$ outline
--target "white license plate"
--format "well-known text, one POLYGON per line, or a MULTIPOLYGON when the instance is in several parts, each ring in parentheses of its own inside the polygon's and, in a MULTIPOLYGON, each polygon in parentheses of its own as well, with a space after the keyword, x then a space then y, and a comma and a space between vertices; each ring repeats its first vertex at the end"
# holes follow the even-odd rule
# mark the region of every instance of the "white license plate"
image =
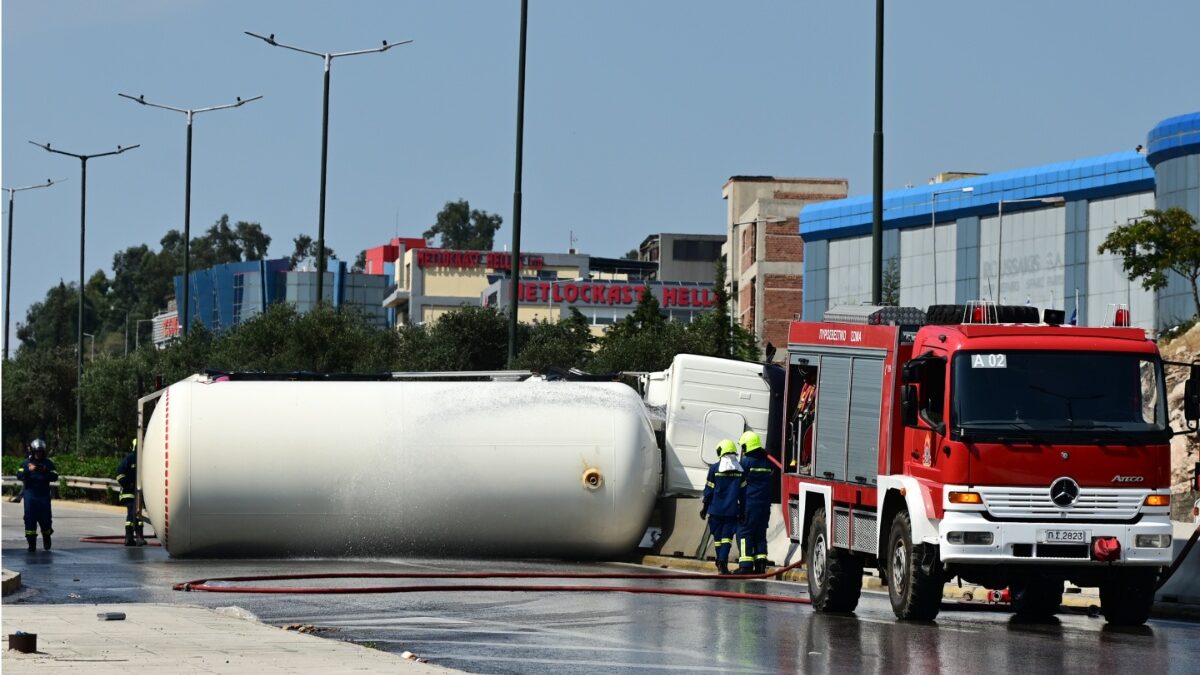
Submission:
POLYGON ((1038 543, 1086 543, 1088 539, 1088 533, 1084 530, 1063 530, 1056 529, 1052 530, 1038 530, 1038 543))

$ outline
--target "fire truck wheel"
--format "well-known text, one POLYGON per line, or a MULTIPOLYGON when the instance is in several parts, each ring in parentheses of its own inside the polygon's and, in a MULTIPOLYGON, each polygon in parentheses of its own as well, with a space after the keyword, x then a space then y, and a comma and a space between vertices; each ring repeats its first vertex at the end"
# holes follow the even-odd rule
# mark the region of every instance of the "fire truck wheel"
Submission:
POLYGON ((833 548, 828 538, 827 521, 824 507, 815 511, 810 527, 807 554, 809 596, 814 609, 823 612, 853 612, 858 603, 862 586, 863 564, 861 558, 845 550, 833 548))
POLYGON ((940 563, 935 563, 927 573, 920 563, 926 553, 924 544, 914 546, 912 540, 911 519, 907 511, 900 511, 893 520, 888 541, 888 558, 885 565, 889 581, 889 596, 895 615, 901 620, 933 620, 939 612, 944 585, 940 563))
POLYGON ((1036 579, 1017 582, 1010 584, 1012 603, 1016 614, 1025 618, 1042 619, 1052 617, 1057 613, 1062 602, 1063 590, 1063 582, 1059 580, 1036 579))
POLYGON ((1150 615, 1154 599, 1156 574, 1155 570, 1129 569, 1116 572, 1100 586, 1101 611, 1108 623, 1120 626, 1139 626, 1145 623, 1150 615))

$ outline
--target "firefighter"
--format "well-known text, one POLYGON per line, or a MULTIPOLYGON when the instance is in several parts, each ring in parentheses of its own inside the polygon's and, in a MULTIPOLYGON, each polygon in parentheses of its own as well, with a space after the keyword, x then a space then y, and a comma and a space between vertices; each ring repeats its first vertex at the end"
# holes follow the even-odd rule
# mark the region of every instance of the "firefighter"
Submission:
POLYGON ((771 480, 772 470, 759 435, 753 431, 746 431, 739 440, 742 451, 741 465, 743 469, 744 511, 738 527, 738 539, 740 550, 738 574, 760 574, 765 572, 767 556, 766 531, 769 517, 772 486, 771 480))
POLYGON ((143 531, 143 525, 137 509, 136 489, 137 479, 137 438, 132 441, 132 449, 118 465, 116 479, 120 486, 119 502, 126 507, 125 535, 124 546, 145 546, 145 541, 143 531))
POLYGON ((719 575, 731 574, 728 564, 729 551, 732 545, 734 533, 743 510, 743 474, 741 465, 736 457, 737 449, 732 440, 724 439, 717 446, 718 461, 710 465, 703 495, 703 505, 700 512, 700 517, 707 520, 716 545, 716 565, 719 575))
POLYGON ((59 479, 54 463, 47 456, 47 447, 44 440, 36 439, 30 444, 28 458, 17 471, 16 476, 23 484, 24 520, 29 552, 36 551, 37 529, 40 525, 43 537, 43 548, 50 551, 52 529, 51 488, 59 479))

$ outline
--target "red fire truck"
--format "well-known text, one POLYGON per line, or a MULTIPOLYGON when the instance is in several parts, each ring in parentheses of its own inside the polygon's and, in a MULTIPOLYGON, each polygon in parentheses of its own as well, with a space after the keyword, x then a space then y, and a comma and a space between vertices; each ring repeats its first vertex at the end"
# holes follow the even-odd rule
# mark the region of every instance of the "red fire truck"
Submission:
POLYGON ((1058 611, 1065 582, 1099 588, 1103 614, 1109 623, 1137 626, 1149 617, 1158 573, 1171 562, 1169 438, 1175 433, 1194 433, 1200 413, 1200 366, 1192 367, 1183 406, 1189 429, 1172 432, 1166 407, 1163 361, 1143 330, 1127 327, 1087 328, 1062 325, 1062 312, 1049 312, 1043 324, 1032 307, 937 306, 928 313, 903 308, 855 307, 827 313, 823 322, 794 322, 790 328, 784 395, 781 503, 790 538, 803 546, 812 601, 817 611, 846 612, 857 607, 864 568, 878 567, 897 618, 930 620, 938 614, 944 583, 955 577, 990 588, 1010 588, 1016 613, 1043 617, 1058 611))

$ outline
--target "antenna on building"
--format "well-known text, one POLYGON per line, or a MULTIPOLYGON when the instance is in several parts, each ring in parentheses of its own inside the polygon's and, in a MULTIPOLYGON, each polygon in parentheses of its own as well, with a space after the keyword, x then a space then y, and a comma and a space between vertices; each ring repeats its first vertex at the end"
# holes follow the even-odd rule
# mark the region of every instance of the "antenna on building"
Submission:
POLYGON ((568 253, 574 255, 576 252, 576 245, 578 238, 574 236, 573 230, 569 230, 569 242, 568 253))

